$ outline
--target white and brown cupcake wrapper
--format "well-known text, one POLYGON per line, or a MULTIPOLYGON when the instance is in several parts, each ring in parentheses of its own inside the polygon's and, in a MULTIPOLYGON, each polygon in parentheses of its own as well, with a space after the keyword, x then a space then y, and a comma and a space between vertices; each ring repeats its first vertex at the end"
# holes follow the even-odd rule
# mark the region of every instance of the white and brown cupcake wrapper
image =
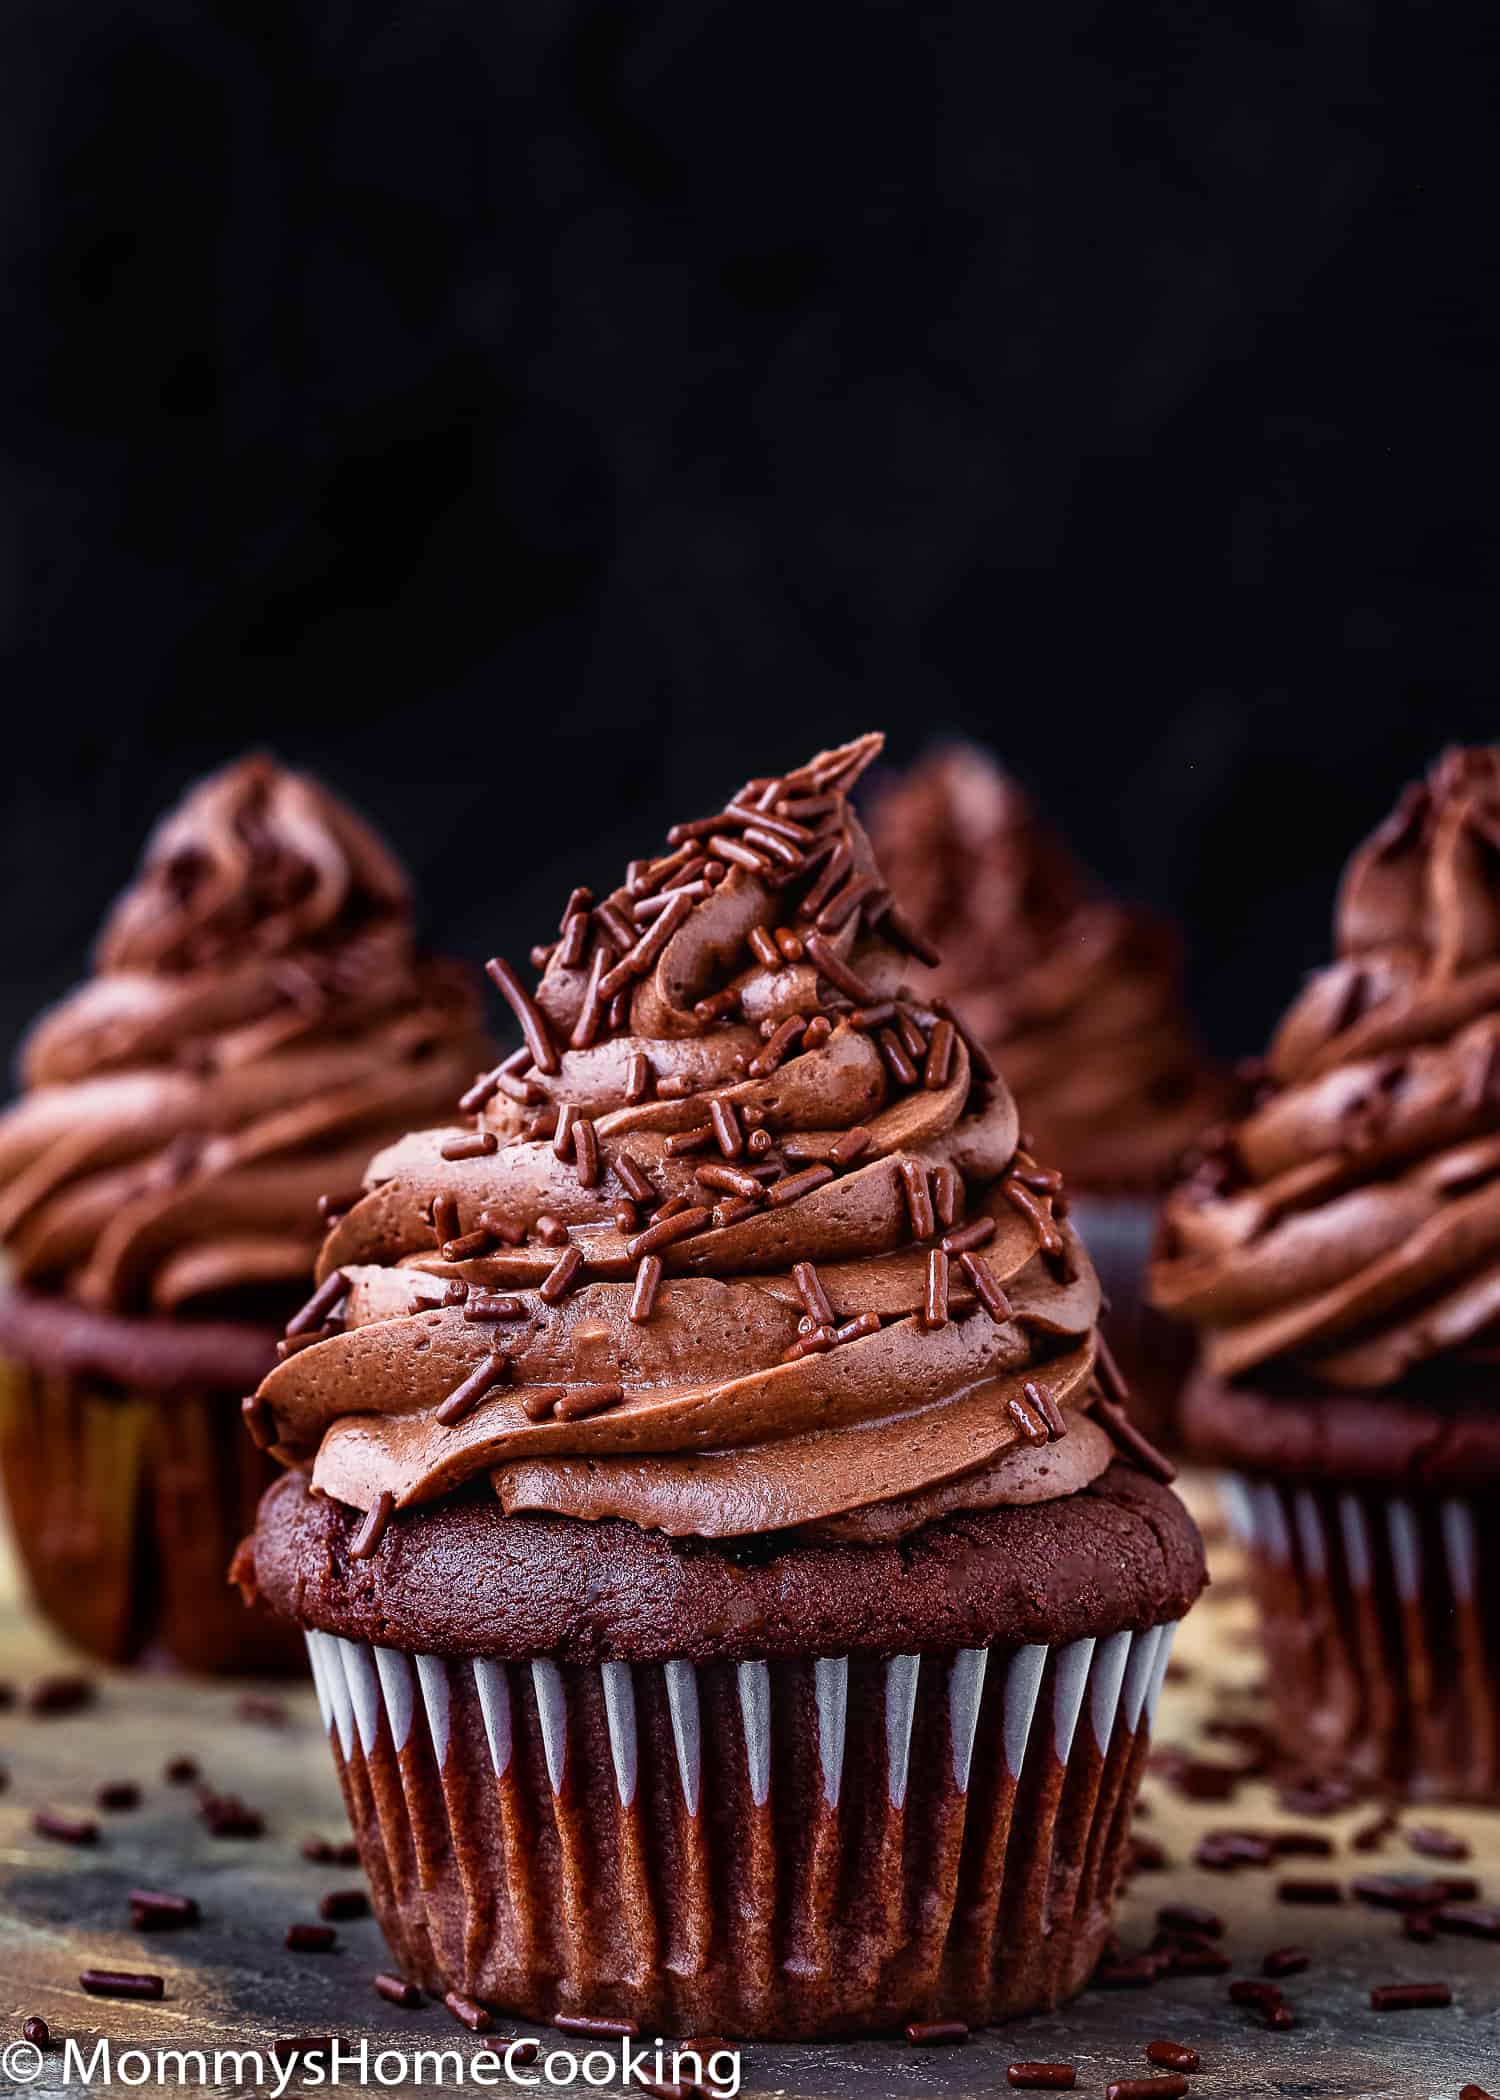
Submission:
POLYGON ((1268 1686, 1280 1740, 1291 1756, 1425 1798, 1500 1799, 1500 1564, 1493 1541, 1497 1507, 1456 1496, 1391 1495, 1363 1488, 1229 1474, 1219 1480, 1226 1518, 1248 1551, 1268 1662, 1268 1686))
POLYGON ((791 2036, 889 2030, 904 2020, 958 2017, 972 2024, 1057 2004, 1087 1981, 1108 1931, 1172 1626, 1066 1645, 782 1662, 573 1666, 410 1655, 313 1631, 307 1637, 317 1690, 379 1917, 401 1968, 432 1991, 454 1990, 540 2020, 562 2011, 638 2019, 643 2031, 791 2036))

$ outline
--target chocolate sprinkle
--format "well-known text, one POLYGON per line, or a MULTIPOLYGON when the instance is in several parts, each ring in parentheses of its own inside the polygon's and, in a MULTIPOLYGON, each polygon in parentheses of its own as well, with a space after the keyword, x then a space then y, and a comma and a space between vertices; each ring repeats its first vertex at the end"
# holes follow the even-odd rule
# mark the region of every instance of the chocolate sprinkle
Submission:
POLYGON ((928 1173, 924 1162, 904 1158, 899 1163, 898 1170, 913 1238, 920 1241, 931 1237, 937 1228, 928 1183, 928 1173))
POLYGON ((961 2042, 967 2038, 969 2030, 965 2022, 955 2019, 918 2022, 908 2022, 904 2029, 906 2040, 912 2046, 928 2046, 961 2042))
POLYGON ((1396 1984, 1373 1987, 1370 1993, 1371 2008, 1378 2012, 1446 2008, 1452 2004, 1452 1989, 1446 1982, 1436 1981, 1425 1983, 1396 1984))
POLYGON ((563 1420, 581 1419, 598 1413, 619 1404, 624 1398, 622 1386, 617 1382, 601 1382, 572 1387, 556 1402, 554 1412, 556 1419, 563 1420))
POLYGON ((567 1389, 559 1385, 519 1389, 518 1393, 523 1411, 529 1421, 537 1422, 549 1417, 557 1403, 564 1397, 567 1389))
POLYGON ((600 1173, 600 1161, 597 1136, 593 1121, 581 1118, 573 1128, 573 1147, 578 1183, 586 1190, 597 1185, 600 1173))
POLYGON ((568 1246, 559 1256, 557 1261, 539 1287, 538 1294, 545 1303, 552 1305, 559 1303, 572 1287, 584 1262, 583 1250, 574 1243, 568 1246))
POLYGON ((837 989, 861 1005, 873 1004, 876 992, 839 955, 825 936, 811 932, 805 939, 806 955, 822 976, 837 989))
POLYGON ((893 1029, 886 1027, 879 1030, 876 1039, 884 1062, 894 1078, 903 1086, 914 1087, 918 1084, 919 1074, 899 1036, 893 1029))
POLYGON ((818 1326, 831 1328, 835 1323, 835 1316, 814 1264, 808 1260, 793 1264, 791 1274, 809 1318, 818 1326))
POLYGON ((655 1254, 647 1254, 640 1260, 627 1315, 631 1323, 642 1324, 648 1322, 654 1309, 663 1274, 662 1263, 655 1254))
POLYGON ((447 1142, 440 1149, 440 1157, 446 1161, 465 1161, 494 1154, 498 1149, 498 1139, 494 1132, 486 1130, 447 1142))
POLYGON ((1170 2039, 1155 2039, 1147 2045, 1144 2052, 1148 2061, 1174 2071, 1189 2073, 1198 2071, 1202 2065, 1199 2051, 1170 2039))
POLYGON ((291 1339, 321 1326, 347 1292, 348 1284, 343 1271, 336 1269, 327 1276, 301 1308, 289 1320, 284 1331, 286 1338, 291 1339))
POLYGON ((363 1917, 369 1915, 370 1905, 368 1896, 364 1888, 346 1888, 326 1892, 319 1900, 319 1915, 326 1920, 345 1920, 363 1917))
POLYGON ((423 1994, 416 1986, 400 1976, 389 1972, 380 1972, 373 1978, 373 1988, 386 2001, 403 2009, 417 2009, 424 2004, 423 1994))
POLYGON ((1007 2067, 1007 2082, 1014 2089, 1067 2091, 1075 2089, 1077 2068, 1070 2063, 1014 2062, 1007 2067))
POLYGON ((770 1207, 777 1208, 798 1200, 834 1179, 833 1169, 825 1165, 815 1165, 785 1177, 771 1184, 765 1193, 770 1207))
POLYGON ((928 1253, 924 1302, 922 1313, 922 1326, 931 1329, 947 1324, 949 1315, 949 1256, 939 1248, 934 1248, 928 1253))
POLYGON ((435 1410, 435 1418, 443 1427, 453 1426, 464 1419, 506 1376, 508 1365, 506 1357, 497 1353, 492 1353, 481 1361, 435 1410))
POLYGON ((520 1025, 533 1062, 543 1074, 554 1075, 560 1070, 559 1059, 544 1016, 510 964, 503 957, 493 957, 485 964, 486 972, 511 1007, 520 1025))
POLYGON ((90 1968, 79 1974, 79 1986, 90 1995, 120 1999, 159 2000, 164 1997, 164 1979, 158 1974, 90 1968))
POLYGON ((288 1951, 303 1953, 330 1953, 336 1946, 337 1936, 333 1927, 325 1924, 295 1923, 287 1928, 284 1943, 288 1951))
MULTIPOLYGON (((351 1559, 362 1561, 373 1557, 379 1547, 394 1510, 394 1497, 390 1489, 381 1489, 374 1502, 366 1513, 348 1550, 351 1559)), ((445 1419, 440 1409, 438 1419, 445 1419)))
POLYGON ((740 1157, 744 1150, 744 1136, 733 1104, 715 1096, 710 1103, 710 1120, 715 1138, 724 1157, 730 1160, 740 1157))
POLYGON ((626 1242, 626 1252, 630 1259, 637 1260, 643 1255, 655 1253, 660 1249, 697 1233, 710 1221, 707 1207, 689 1205, 668 1215, 660 1215, 644 1232, 626 1242))
POLYGON ((656 1191, 645 1170, 632 1154, 623 1151, 616 1157, 614 1171, 630 1197, 638 1203, 651 1203, 655 1201, 656 1191))
POLYGON ((69 1844, 90 1845, 97 1843, 99 1835, 99 1825, 91 1818, 71 1817, 46 1809, 35 1811, 32 1820, 32 1828, 38 1835, 69 1844))
POLYGON ((454 2018, 472 2032, 487 2033, 491 2031, 492 2021, 489 2012, 475 2000, 459 1992, 450 1992, 445 1995, 443 2002, 454 2018))
POLYGON ((92 1997, 166 1997, 166 1985, 159 1976, 146 1976, 137 1970, 84 1970, 77 1983, 92 1997))
POLYGON ((464 1300, 464 1319, 466 1323, 485 1323, 517 1320, 526 1317, 526 1307, 521 1299, 508 1295, 492 1295, 473 1292, 464 1300))
POLYGON ((790 1016, 777 1026, 760 1051, 750 1061, 747 1067, 748 1076, 753 1078, 766 1076, 781 1064, 805 1032, 806 1022, 801 1016, 790 1016))
POLYGON ((620 2019, 576 2013, 560 2012, 553 2016, 552 2024, 563 2032, 580 2036, 607 2039, 636 2039, 639 2034, 639 2023, 633 2019, 620 2019))
POLYGON ((1295 1946, 1285 1946, 1268 1952, 1263 1959, 1262 1968, 1264 1975, 1271 1978, 1278 1978, 1304 1972, 1310 1966, 1311 1958, 1305 1949, 1295 1946))
MULTIPOLYGON (((959 1266, 986 1312, 998 1323, 1003 1323, 1013 1318, 1013 1309, 1006 1294, 999 1284, 989 1266, 975 1252, 963 1251, 958 1254, 959 1266)), ((944 1251, 952 1252, 949 1240, 945 1239, 942 1244, 944 1251)))
POLYGON ((199 1907, 195 1899, 179 1894, 135 1888, 128 1893, 131 1928, 140 1931, 162 1931, 197 1925, 200 1921, 199 1907))

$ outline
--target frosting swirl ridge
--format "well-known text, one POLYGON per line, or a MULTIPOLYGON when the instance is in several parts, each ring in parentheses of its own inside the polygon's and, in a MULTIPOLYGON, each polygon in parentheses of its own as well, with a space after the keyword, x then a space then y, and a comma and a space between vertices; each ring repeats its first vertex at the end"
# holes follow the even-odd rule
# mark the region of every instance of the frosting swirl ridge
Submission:
POLYGON ((1222 1083, 1193 1039, 1185 1015, 1178 945, 1168 927, 1104 894, 1038 816, 1016 784, 976 747, 958 745, 937 750, 889 788, 874 805, 872 835, 897 897, 942 951, 942 961, 921 982, 958 1002, 1025 1109, 1028 1128, 1080 1188, 1132 1190, 1152 1187, 1222 1106, 1222 1083))
POLYGON ((1343 877, 1335 914, 1336 958, 1310 980, 1274 1034, 1259 1103, 1233 1128, 1216 1134, 1166 1208, 1152 1283, 1157 1303, 1201 1327, 1207 1367, 1224 1375, 1289 1366, 1333 1387, 1380 1388, 1493 1352, 1500 1335, 1500 747, 1448 751, 1356 852, 1343 877))
POLYGON ((679 827, 607 897, 574 890, 534 994, 498 959, 489 969, 521 1020, 526 1044, 465 1095, 466 1123, 404 1138, 372 1161, 365 1195, 330 1232, 318 1268, 343 1329, 290 1356, 262 1383, 252 1428, 289 1463, 312 1462, 315 1487, 383 1518, 488 1479, 506 1509, 628 1519, 645 1528, 720 1538, 789 1531, 834 1538, 895 1538, 946 1510, 1073 1492, 1111 1462, 1123 1414, 1094 1384, 1098 1282, 1067 1217, 1060 1177, 1021 1148, 1013 1097, 947 1010, 907 991, 911 940, 847 796, 881 744, 867 736, 780 777, 749 782, 718 815, 679 827))
POLYGON ((247 1311, 267 1289, 278 1295, 310 1271, 320 1234, 317 1199, 358 1189, 371 1149, 446 1108, 483 1042, 475 996, 464 971, 416 952, 406 881, 377 836, 313 781, 251 756, 200 783, 152 834, 139 875, 114 909, 96 948, 96 974, 34 1027, 20 1057, 26 1091, 0 1118, 0 1238, 14 1280, 119 1313, 247 1311))

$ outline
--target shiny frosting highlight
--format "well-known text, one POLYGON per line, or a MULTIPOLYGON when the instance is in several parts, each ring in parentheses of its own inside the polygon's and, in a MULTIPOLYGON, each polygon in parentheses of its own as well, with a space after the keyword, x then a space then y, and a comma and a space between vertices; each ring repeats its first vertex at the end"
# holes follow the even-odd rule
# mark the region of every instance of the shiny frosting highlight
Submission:
POLYGON ((1500 1332, 1500 747, 1449 751, 1351 859, 1336 909, 1336 959, 1311 979, 1275 1033, 1259 1103, 1237 1126, 1219 1135, 1168 1206, 1152 1285, 1158 1303, 1199 1326, 1208 1369, 1227 1376, 1290 1367, 1330 1386, 1380 1389, 1493 1355, 1500 1332))
POLYGON ((919 984, 958 1003, 1024 1108, 1028 1131, 1080 1189, 1151 1189, 1205 1125, 1222 1112, 1223 1084, 1193 1040, 1185 1015, 1177 944, 1167 928, 1103 895, 1057 838, 1046 831, 1016 784, 978 749, 962 746, 940 749, 885 791, 873 808, 871 836, 896 896, 942 952, 941 962, 919 984))
POLYGON ((315 782, 252 756, 201 782, 151 836, 138 877, 116 906, 96 946, 96 975, 35 1026, 21 1053, 25 1093, 0 1118, 0 1239, 12 1280, 118 1313, 233 1312, 310 1274, 321 1234, 318 1198, 358 1191, 371 1150, 416 1123, 443 1115, 483 1045, 476 998, 462 971, 417 955, 403 874, 375 835, 315 782))
POLYGON ((906 991, 910 939, 847 796, 881 741, 870 737, 743 789, 719 815, 671 831, 666 852, 639 862, 606 898, 575 890, 533 996, 503 962, 490 967, 524 1024, 524 1048, 470 1088, 463 1122, 405 1138, 372 1161, 367 1195, 332 1230, 320 1260, 319 1338, 289 1356, 262 1384, 251 1427, 289 1463, 312 1462, 315 1487, 372 1515, 364 1551, 392 1509, 420 1505, 489 1478, 505 1509, 620 1518, 668 1533, 723 1537, 794 1530, 839 1539, 895 1538, 945 1511, 1071 1493, 1098 1475, 1130 1432, 1115 1398, 1094 1384, 1098 1282, 1068 1219, 1060 1179, 1021 1148, 1014 1101, 942 1010, 906 991))

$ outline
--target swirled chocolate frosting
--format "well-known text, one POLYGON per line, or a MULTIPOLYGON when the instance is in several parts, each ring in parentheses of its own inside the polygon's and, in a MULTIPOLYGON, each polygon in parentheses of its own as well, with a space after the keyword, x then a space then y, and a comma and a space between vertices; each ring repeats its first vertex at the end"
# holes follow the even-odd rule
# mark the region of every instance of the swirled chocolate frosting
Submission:
POLYGON ((12 1280, 115 1312, 191 1315, 242 1311, 293 1288, 310 1273, 322 1232, 318 1199, 354 1200, 371 1152, 399 1132, 444 1114, 483 1044, 477 999, 462 970, 417 954, 405 879, 378 838, 313 781, 251 756, 199 784, 151 836, 138 877, 119 902, 98 940, 95 975, 35 1026, 22 1051, 23 1096, 0 1117, 0 1239, 12 1280))
POLYGON ((1358 851, 1345 872, 1336 910, 1336 959, 1311 979, 1275 1033, 1259 1105, 1211 1144, 1168 1206, 1152 1282, 1156 1302, 1200 1327, 1207 1367, 1226 1376, 1288 1367, 1333 1387, 1382 1388, 1492 1354, 1500 1337, 1500 748, 1449 751, 1358 851))
POLYGON ((489 965, 525 1034, 521 1050, 473 1083, 454 1126, 405 1138, 372 1161, 369 1189, 324 1244, 318 1310, 344 1329, 287 1358, 261 1385, 250 1426, 289 1463, 312 1461, 315 1488, 371 1513, 365 1551, 390 1512, 490 1481, 506 1510, 622 1518, 670 1533, 721 1537, 802 1529, 827 1538, 895 1538, 945 1511, 1073 1492, 1136 1440, 1115 1397, 1095 1387, 1097 1280, 1067 1218, 1060 1177, 1020 1148, 1013 1098, 944 1009, 907 992, 908 935, 847 796, 881 744, 868 736, 778 778, 752 780, 717 814, 679 826, 607 896, 574 890, 533 994, 503 960, 489 965))
POLYGON ((1020 1102, 1028 1131, 1080 1190, 1150 1190, 1172 1169, 1183 1150, 1223 1110, 1223 1082, 1201 1052, 1186 1021, 1178 946, 1167 927, 1105 895, 1039 818, 1019 788, 981 750, 961 745, 939 750, 890 787, 873 807, 871 834, 895 895, 942 954, 922 986, 956 1001, 1020 1102))

